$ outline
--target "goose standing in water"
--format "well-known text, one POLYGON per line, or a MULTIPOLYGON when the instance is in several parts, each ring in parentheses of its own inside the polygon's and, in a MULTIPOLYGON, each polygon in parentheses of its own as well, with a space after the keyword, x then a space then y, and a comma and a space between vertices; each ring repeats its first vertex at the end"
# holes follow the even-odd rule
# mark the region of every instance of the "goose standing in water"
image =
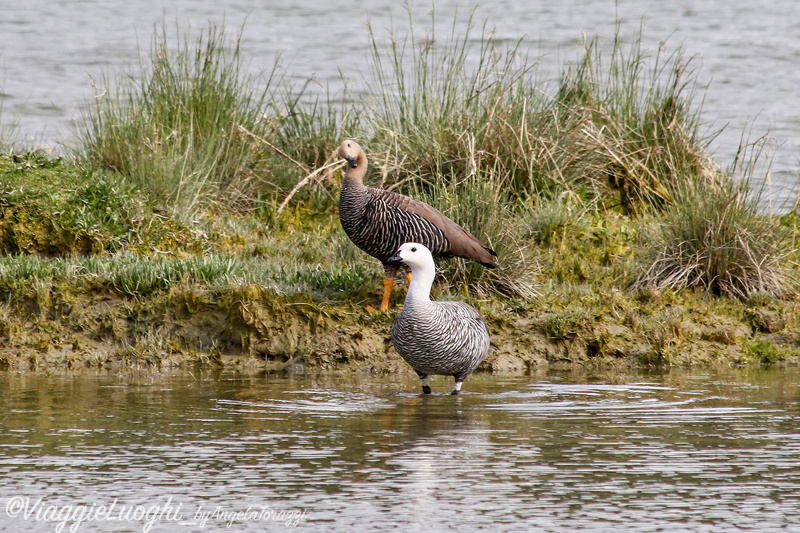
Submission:
POLYGON ((396 350, 418 375, 422 382, 423 393, 430 394, 429 378, 430 374, 455 376, 455 383, 452 394, 459 394, 463 382, 483 360, 492 344, 487 326, 479 313, 471 305, 458 301, 431 301, 430 292, 435 275, 435 266, 432 254, 424 245, 417 243, 404 243, 394 255, 389 258, 389 262, 401 262, 411 269, 412 277, 402 310, 393 322, 391 333, 392 342, 396 350))
POLYGON ((340 221, 345 232, 356 246, 381 261, 385 269, 384 292, 380 307, 381 311, 388 309, 391 292, 399 266, 388 261, 404 242, 417 242, 425 245, 437 260, 456 256, 473 260, 489 268, 496 268, 496 253, 467 231, 436 209, 425 203, 392 191, 366 187, 363 182, 367 167, 366 154, 355 141, 346 140, 341 145, 337 153, 348 162, 341 190, 339 204, 340 221))

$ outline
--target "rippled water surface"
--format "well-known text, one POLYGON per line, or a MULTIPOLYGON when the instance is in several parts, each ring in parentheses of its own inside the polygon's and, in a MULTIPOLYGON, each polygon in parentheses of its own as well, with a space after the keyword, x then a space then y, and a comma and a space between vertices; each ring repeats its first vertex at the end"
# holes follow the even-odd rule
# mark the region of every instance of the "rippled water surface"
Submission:
POLYGON ((434 396, 422 397, 414 380, 394 382, 377 378, 321 379, 229 374, 156 376, 72 374, 52 376, 0 372, 0 531, 54 531, 75 526, 75 512, 104 507, 111 514, 80 521, 76 531, 159 531, 278 531, 296 527, 310 531, 469 530, 518 531, 795 531, 800 527, 800 373, 797 369, 645 374, 549 375, 527 378, 472 376, 462 397, 448 396, 449 382, 433 381, 434 396))

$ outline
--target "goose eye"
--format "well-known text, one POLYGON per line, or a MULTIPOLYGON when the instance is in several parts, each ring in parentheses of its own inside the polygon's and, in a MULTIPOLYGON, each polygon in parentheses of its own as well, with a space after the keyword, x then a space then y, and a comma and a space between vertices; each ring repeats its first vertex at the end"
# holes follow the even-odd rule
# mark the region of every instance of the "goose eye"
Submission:
POLYGON ((416 252, 417 250, 417 248, 416 247, 412 247, 411 250, 411 252, 416 252))

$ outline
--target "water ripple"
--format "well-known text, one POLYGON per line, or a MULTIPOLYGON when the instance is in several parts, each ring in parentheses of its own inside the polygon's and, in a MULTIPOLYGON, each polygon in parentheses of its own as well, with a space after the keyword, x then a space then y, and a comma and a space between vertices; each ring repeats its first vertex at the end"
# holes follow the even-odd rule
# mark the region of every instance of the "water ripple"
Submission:
MULTIPOLYGON (((397 394, 397 380, 388 387, 372 382, 315 384, 281 379, 195 382, 189 379, 149 386, 76 380, 62 386, 44 377, 17 388, 0 376, 3 424, 0 428, 0 484, 5 495, 29 495, 66 505, 80 500, 154 502, 169 495, 188 509, 242 510, 252 506, 306 510, 309 518, 299 526, 314 531, 378 531, 417 528, 439 531, 461 528, 501 531, 785 531, 800 527, 800 438, 797 431, 800 372, 785 371, 771 380, 691 375, 655 383, 593 383, 475 378, 464 396, 397 394), (96 401, 97 394, 112 394, 101 406, 96 401)), ((45 531, 34 522, 12 521, 0 513, 0 530, 45 531)), ((188 518, 183 524, 160 524, 158 531, 184 531, 199 527, 188 518)), ((236 531, 264 531, 265 523, 237 522, 236 531)), ((85 523, 80 531, 104 531, 103 524, 85 523)), ((211 529, 227 529, 220 522, 211 529)))

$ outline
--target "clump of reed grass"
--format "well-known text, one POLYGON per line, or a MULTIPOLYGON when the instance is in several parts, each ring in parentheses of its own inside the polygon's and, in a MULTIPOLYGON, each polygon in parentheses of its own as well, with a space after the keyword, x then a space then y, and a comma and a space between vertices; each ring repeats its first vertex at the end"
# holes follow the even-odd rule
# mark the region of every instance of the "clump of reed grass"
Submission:
POLYGON ((256 89, 257 80, 244 72, 238 39, 229 42, 224 30, 212 25, 193 43, 187 31, 174 50, 170 48, 165 27, 155 33, 149 56, 141 59, 137 75, 120 75, 114 80, 105 79, 105 92, 96 94, 94 106, 86 110, 85 127, 79 134, 82 154, 91 163, 117 171, 152 196, 159 199, 181 217, 191 217, 199 208, 213 204, 234 208, 249 201, 258 181, 255 169, 266 148, 254 142, 235 127, 241 125, 257 133, 265 103, 271 96, 273 77, 267 78, 265 90, 256 89))
POLYGON ((535 165, 533 155, 538 154, 536 132, 526 131, 527 117, 544 108, 545 100, 531 82, 534 65, 521 55, 517 47, 502 51, 484 25, 477 52, 469 28, 459 37, 454 24, 450 38, 440 41, 432 30, 420 40, 413 31, 402 40, 392 33, 386 56, 370 28, 372 58, 369 75, 363 77, 364 95, 361 99, 369 107, 364 119, 368 131, 375 132, 370 144, 375 167, 389 187, 415 179, 432 183, 469 174, 478 166, 491 169, 496 180, 504 183, 514 199, 533 189, 546 189, 551 185, 530 169, 535 165))
POLYGON ((640 204, 662 207, 673 203, 673 188, 680 187, 685 179, 711 179, 717 170, 706 149, 711 139, 700 136, 701 108, 696 103, 697 81, 690 61, 682 49, 669 53, 662 44, 652 57, 644 51, 640 33, 630 45, 624 42, 618 28, 610 52, 610 61, 606 59, 597 38, 587 42, 582 57, 563 74, 556 98, 556 112, 563 115, 584 115, 583 119, 571 119, 583 129, 577 150, 583 155, 590 151, 595 152, 594 165, 584 176, 590 186, 602 195, 604 191, 618 191, 620 205, 627 210, 637 210, 640 204))
POLYGON ((645 257, 646 270, 635 282, 635 286, 673 289, 698 288, 714 295, 723 295, 745 299, 756 294, 769 294, 778 296, 794 289, 795 282, 785 265, 786 259, 791 250, 789 235, 776 218, 759 213, 759 195, 750 188, 750 180, 740 174, 742 170, 752 171, 752 165, 737 162, 732 172, 739 180, 720 176, 718 181, 686 181, 679 187, 674 189, 675 201, 661 216, 645 257))
POLYGON ((260 135, 252 135, 255 142, 269 148, 259 162, 259 171, 263 178, 257 192, 260 199, 267 203, 280 204, 282 210, 290 201, 296 205, 310 200, 323 208, 332 204, 336 201, 331 191, 337 187, 334 174, 339 158, 336 152, 344 132, 358 131, 359 116, 346 102, 335 102, 328 94, 325 99, 307 97, 306 92, 314 80, 309 80, 298 90, 285 83, 281 83, 269 101, 262 117, 260 135))
MULTIPOLYGON (((472 38, 471 29, 458 35, 455 22, 449 39, 439 40, 432 30, 423 38, 391 36, 385 49, 370 28, 372 60, 361 87, 348 93, 349 102, 364 102, 364 108, 305 98, 311 80, 297 91, 283 80, 275 66, 263 90, 255 90, 255 79, 244 74, 237 39, 230 48, 223 30, 212 27, 194 44, 185 35, 175 51, 169 50, 165 29, 155 35, 151 54, 141 62, 139 76, 120 77, 90 111, 82 140, 86 159, 117 171, 168 208, 183 223, 206 207, 215 212, 262 205, 275 230, 285 223, 274 214, 306 204, 316 216, 334 214, 336 183, 334 179, 335 149, 344 134, 363 138, 370 147, 370 178, 431 203, 493 247, 499 254, 501 267, 491 271, 459 260, 445 264, 442 274, 453 283, 474 288, 480 295, 495 292, 528 299, 535 294, 536 262, 531 258, 534 245, 548 244, 560 227, 587 210, 620 209, 627 213, 639 213, 644 205, 664 209, 685 195, 708 193, 704 184, 720 175, 705 152, 706 141, 699 136, 699 109, 694 104, 694 76, 681 50, 670 55, 660 48, 653 60, 643 51, 641 38, 625 44, 618 34, 608 52, 595 40, 588 41, 579 60, 566 70, 552 93, 537 77, 536 62, 521 53, 521 42, 503 49, 484 25, 479 39, 472 38)), ((303 250, 295 259, 309 272, 278 275, 318 288, 325 278, 338 287, 348 279, 324 261, 305 261, 303 250)), ((272 240, 261 255, 273 256, 272 240)))
MULTIPOLYGON (((196 217, 198 211, 212 207, 228 211, 273 204, 296 192, 294 187, 313 172, 333 160, 341 129, 354 129, 358 117, 328 101, 310 100, 304 96, 311 80, 298 90, 282 76, 277 60, 266 77, 256 77, 245 72, 238 39, 229 39, 224 29, 212 25, 193 42, 188 31, 180 36, 175 47, 171 47, 164 25, 155 32, 149 56, 140 57, 139 72, 133 75, 123 74, 104 80, 104 92, 96 94, 94 104, 85 110, 84 127, 80 132, 80 154, 92 164, 117 171, 167 208, 185 222, 196 217)), ((332 181, 329 173, 315 176, 308 190, 328 197, 332 181)), ((304 191, 297 199, 307 199, 308 192, 304 191)))

